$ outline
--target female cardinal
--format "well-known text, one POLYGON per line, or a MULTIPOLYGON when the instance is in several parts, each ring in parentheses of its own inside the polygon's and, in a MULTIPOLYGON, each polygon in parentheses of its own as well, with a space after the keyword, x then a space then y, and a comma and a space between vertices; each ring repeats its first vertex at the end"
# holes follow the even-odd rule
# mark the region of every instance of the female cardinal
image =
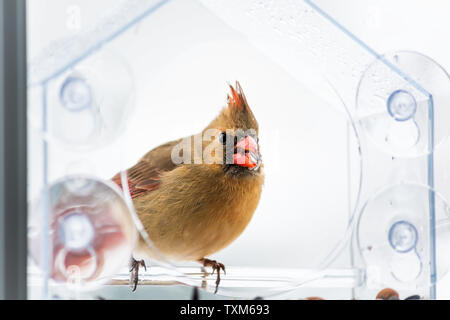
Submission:
MULTIPOLYGON (((166 257, 173 260, 196 261, 217 271, 216 293, 220 282, 220 270, 226 271, 224 265, 206 257, 226 247, 242 233, 250 221, 259 201, 264 179, 258 144, 258 124, 248 104, 240 84, 236 81, 236 88, 230 85, 231 93, 228 97, 228 104, 212 122, 199 134, 166 143, 155 148, 142 157, 137 164, 127 170, 129 188, 137 214, 157 249, 166 257), (183 162, 175 161, 180 146, 186 146, 183 150, 183 162), (212 139, 202 139, 199 147, 192 143, 197 139, 206 136, 212 139), (210 133, 218 132, 215 136, 210 133)), ((132 259, 131 271, 133 291, 137 288, 139 265, 145 267, 145 262, 132 259)), ((152 253, 141 238, 137 251, 151 257, 152 253)), ((112 179, 121 186, 120 173, 112 179)))

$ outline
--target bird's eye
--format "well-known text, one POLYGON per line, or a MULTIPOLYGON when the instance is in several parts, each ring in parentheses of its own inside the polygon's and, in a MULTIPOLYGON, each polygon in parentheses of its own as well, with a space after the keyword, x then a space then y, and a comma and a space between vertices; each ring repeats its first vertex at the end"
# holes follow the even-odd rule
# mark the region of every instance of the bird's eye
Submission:
POLYGON ((226 143, 226 141, 227 137, 226 132, 221 132, 219 136, 219 142, 223 145, 227 144, 226 143))

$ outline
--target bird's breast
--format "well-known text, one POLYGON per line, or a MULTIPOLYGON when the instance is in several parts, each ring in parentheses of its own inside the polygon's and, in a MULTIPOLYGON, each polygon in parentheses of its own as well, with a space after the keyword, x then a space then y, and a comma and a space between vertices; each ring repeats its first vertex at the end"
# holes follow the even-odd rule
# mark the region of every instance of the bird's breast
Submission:
POLYGON ((224 174, 220 167, 200 165, 186 165, 173 170, 162 177, 161 187, 135 199, 134 203, 139 216, 150 237, 158 249, 169 258, 177 260, 197 260, 216 252, 227 246, 241 234, 249 223, 258 204, 260 198, 263 181, 263 175, 242 178, 234 177, 224 174))

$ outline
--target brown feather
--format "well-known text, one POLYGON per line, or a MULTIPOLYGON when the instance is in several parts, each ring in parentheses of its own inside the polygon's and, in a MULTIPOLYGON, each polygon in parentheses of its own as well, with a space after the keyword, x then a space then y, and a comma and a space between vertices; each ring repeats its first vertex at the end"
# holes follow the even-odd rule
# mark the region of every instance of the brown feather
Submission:
MULTIPOLYGON (((179 139, 162 145, 150 151, 134 166, 127 170, 130 191, 136 211, 150 237, 158 249, 167 257, 177 260, 197 260, 223 249, 241 234, 251 219, 259 201, 264 180, 262 166, 257 171, 247 175, 239 175, 227 174, 222 164, 187 164, 175 165, 171 159, 172 148, 183 140, 179 139)), ((258 124, 248 104, 240 84, 236 81, 236 89, 231 86, 231 97, 228 95, 228 105, 204 130, 213 128, 221 130, 230 129, 253 129, 258 133, 258 124)), ((139 252, 145 251, 151 257, 153 254, 141 239, 139 252)), ((112 179, 121 186, 119 173, 112 179)))
POLYGON ((167 257, 177 260, 197 260, 223 249, 239 236, 251 220, 260 198, 263 176, 240 178, 224 174, 220 165, 182 165, 172 171, 164 173, 162 177, 162 182, 158 188, 135 199, 134 204, 142 222, 157 248, 167 257))

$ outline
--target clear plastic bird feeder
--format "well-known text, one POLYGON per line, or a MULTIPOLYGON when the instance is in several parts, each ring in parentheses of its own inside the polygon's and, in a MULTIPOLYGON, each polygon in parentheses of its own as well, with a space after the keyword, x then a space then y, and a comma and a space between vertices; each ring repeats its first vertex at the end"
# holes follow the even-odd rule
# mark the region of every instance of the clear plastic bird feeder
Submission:
MULTIPOLYGON (((314 295, 336 298, 371 298, 382 288, 391 287, 405 294, 416 293, 428 298, 436 298, 436 284, 448 271, 450 261, 445 254, 450 233, 448 229, 450 187, 444 163, 450 161, 447 144, 450 95, 449 76, 441 66, 423 54, 411 51, 378 52, 345 25, 353 20, 340 12, 332 1, 320 0, 291 1, 215 0, 185 1, 107 1, 110 9, 79 31, 52 43, 30 62, 29 89, 29 126, 32 133, 30 152, 37 161, 30 166, 30 257, 36 262, 35 283, 48 298, 54 284, 68 285, 75 269, 79 285, 73 290, 107 288, 109 284, 126 284, 129 278, 127 265, 139 234, 157 252, 135 213, 128 192, 120 190, 109 180, 116 173, 132 166, 145 152, 167 141, 199 132, 215 117, 226 102, 227 82, 240 81, 260 127, 260 141, 266 179, 260 204, 250 224, 237 241, 211 257, 227 265, 227 274, 222 277, 218 294, 228 297, 303 297, 314 295)), ((198 265, 171 262, 161 255, 141 276, 141 287, 159 284, 181 284, 215 290, 215 275, 205 276, 198 265)), ((118 298, 131 294, 128 286, 122 286, 118 298)))

